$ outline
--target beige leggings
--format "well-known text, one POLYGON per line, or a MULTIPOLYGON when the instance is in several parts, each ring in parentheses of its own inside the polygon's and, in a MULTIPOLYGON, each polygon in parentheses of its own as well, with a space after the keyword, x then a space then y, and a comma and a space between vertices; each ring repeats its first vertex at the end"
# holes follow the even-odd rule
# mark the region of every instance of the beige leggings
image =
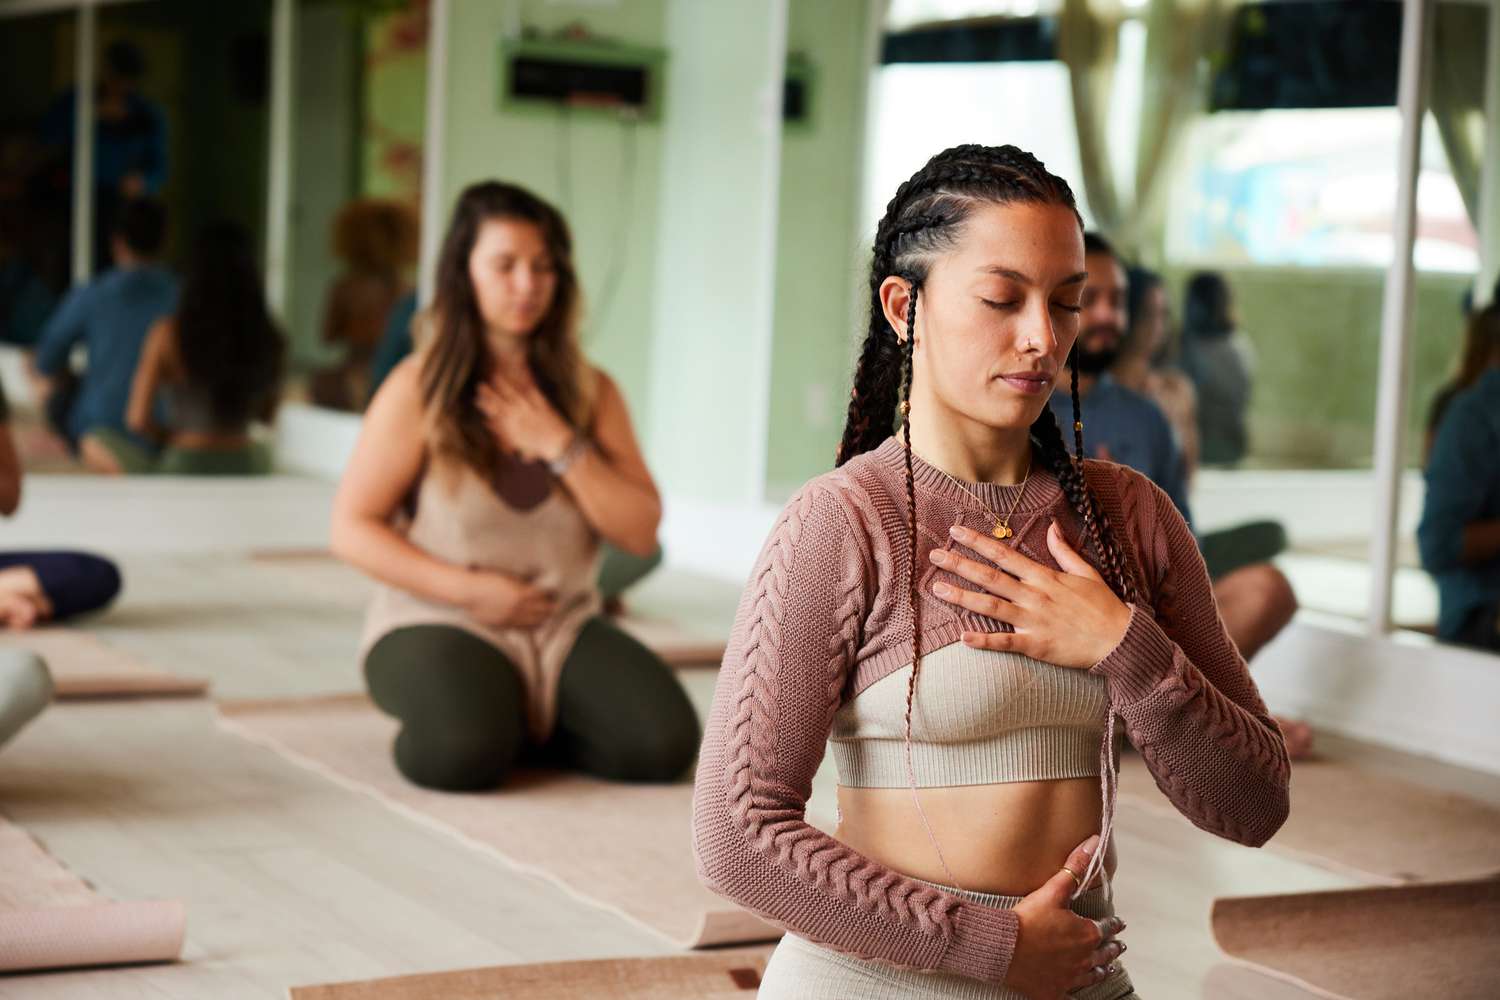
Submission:
MULTIPOLYGON (((1021 994, 1002 986, 951 974, 905 969, 832 951, 789 932, 781 940, 770 959, 758 995, 759 1000, 846 1000, 853 997, 869 1000, 1026 1000, 1021 994)), ((1080 1000, 1140 1000, 1122 966, 1118 972, 1097 984, 1070 994, 1080 1000)), ((1091 919, 1104 919, 1115 912, 1098 887, 1083 894, 1072 906, 1074 912, 1091 919)), ((946 891, 979 904, 1002 909, 1014 908, 1021 898, 973 892, 943 887, 946 891)))

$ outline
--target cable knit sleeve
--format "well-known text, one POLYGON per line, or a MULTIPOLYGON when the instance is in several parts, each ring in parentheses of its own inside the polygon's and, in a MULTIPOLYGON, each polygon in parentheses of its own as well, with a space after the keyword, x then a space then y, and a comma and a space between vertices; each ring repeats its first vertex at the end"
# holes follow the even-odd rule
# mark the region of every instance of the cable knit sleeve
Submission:
POLYGON ((1130 473, 1120 491, 1136 493, 1128 507, 1139 520, 1134 529, 1148 578, 1153 582, 1152 607, 1133 606, 1129 626, 1119 646, 1091 669, 1106 678, 1112 703, 1159 787, 1181 813, 1207 832, 1251 846, 1261 846, 1282 826, 1288 814, 1289 765, 1282 733, 1269 715, 1244 661, 1220 619, 1205 564, 1186 522, 1165 494, 1144 478, 1130 473))
POLYGON ((835 490, 816 482, 788 503, 762 552, 740 604, 706 730, 696 778, 693 840, 699 876, 711 889, 814 942, 845 953, 906 967, 951 972, 981 980, 1003 982, 1016 941, 1018 922, 1013 912, 974 904, 904 876, 861 855, 805 822, 805 806, 854 657, 876 581, 869 542, 853 526, 846 500, 835 490))

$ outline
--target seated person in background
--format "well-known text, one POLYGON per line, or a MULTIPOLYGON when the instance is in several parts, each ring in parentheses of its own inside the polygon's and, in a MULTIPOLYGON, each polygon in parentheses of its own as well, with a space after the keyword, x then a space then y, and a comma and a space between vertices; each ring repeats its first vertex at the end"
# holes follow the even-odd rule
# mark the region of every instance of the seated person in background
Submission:
MULTIPOLYGON (((0 552, 0 628, 23 629, 49 621, 60 621, 107 606, 119 593, 121 582, 119 571, 111 561, 86 553, 67 551, 37 552, 24 551, 0 552)), ((0 515, 13 515, 20 504, 22 472, 9 427, 9 408, 0 389, 0 515)), ((0 661, 5 661, 8 651, 0 649, 0 661)), ((5 708, 0 704, 0 720, 5 716, 5 708)))
MULTIPOLYGON (((1126 320, 1127 274, 1111 244, 1095 233, 1085 234, 1085 260, 1089 278, 1082 297, 1083 312, 1072 358, 1078 366, 1078 389, 1087 438, 1095 443, 1091 456, 1121 463, 1147 475, 1168 495, 1191 526, 1186 463, 1166 417, 1151 400, 1123 386, 1110 374, 1123 341, 1126 320)), ((1212 579, 1214 596, 1226 629, 1248 662, 1292 620, 1298 604, 1287 577, 1268 561, 1247 561, 1245 551, 1268 549, 1260 535, 1274 533, 1269 525, 1229 529, 1230 546, 1217 546, 1214 534, 1199 540, 1212 579), (1210 562, 1208 556, 1226 548, 1238 550, 1210 562), (1236 536, 1251 535, 1249 548, 1236 536)), ((1311 732, 1305 724, 1278 718, 1291 755, 1304 756, 1311 747, 1311 732)), ((1054 392, 1048 403, 1063 426, 1072 427, 1071 401, 1066 393, 1054 392)))
MULTIPOLYGON (((1455 395, 1438 429, 1426 473, 1426 497, 1417 535, 1423 566, 1434 576, 1439 590, 1439 616, 1437 634, 1445 640, 1500 652, 1500 346, 1493 345, 1484 367, 1471 386, 1455 395)), ((1500 325, 1500 304, 1491 304, 1472 318, 1475 325, 1500 325)))
POLYGON ((157 261, 165 238, 166 216, 161 203, 144 198, 125 205, 111 243, 116 266, 65 297, 40 334, 32 361, 48 420, 76 454, 83 437, 105 428, 126 434, 126 408, 142 347, 153 324, 177 306, 177 279, 157 261), (80 342, 87 347, 87 363, 82 375, 75 375, 70 365, 72 351, 80 342))
POLYGON ((1252 387, 1254 357, 1251 344, 1244 334, 1237 330, 1230 287, 1221 274, 1204 271, 1191 276, 1184 298, 1182 365, 1196 387, 1199 405, 1198 414, 1202 461, 1206 464, 1234 465, 1240 462, 1248 451, 1247 413, 1252 387))
POLYGON ((236 223, 211 224, 199 235, 176 313, 157 322, 150 331, 132 385, 127 417, 130 431, 139 438, 165 446, 158 456, 138 446, 130 436, 104 427, 92 432, 82 441, 82 451, 91 467, 113 473, 156 473, 178 475, 256 475, 270 472, 270 455, 251 439, 250 424, 272 420, 279 397, 285 349, 284 339, 269 315, 249 233, 236 223))
MULTIPOLYGON (((1089 438, 1094 444, 1094 457, 1116 462, 1141 471, 1168 495, 1190 525, 1187 466, 1181 448, 1163 411, 1147 397, 1121 383, 1112 372, 1125 337, 1127 285, 1125 271, 1112 246, 1096 233, 1085 233, 1085 259, 1089 274, 1084 293, 1080 331, 1073 354, 1078 370, 1078 387, 1089 438)), ((1070 440, 1072 424, 1071 399, 1066 392, 1054 392, 1049 402, 1070 440)))
POLYGON ((602 538, 641 558, 655 551, 660 499, 640 452, 623 396, 610 378, 587 362, 578 343, 579 287, 567 223, 552 205, 513 185, 487 181, 467 188, 458 201, 440 256, 429 333, 418 338, 418 352, 395 368, 371 404, 333 505, 332 551, 379 581, 362 642, 365 676, 374 702, 403 725, 394 746, 395 765, 415 785, 460 792, 500 786, 525 752, 599 777, 629 781, 672 781, 685 776, 700 737, 695 712, 672 671, 654 653, 602 617, 597 577, 602 538))
POLYGON ((1117 360, 1109 371, 1109 376, 1122 386, 1151 399, 1168 419, 1183 454, 1185 477, 1190 484, 1198 466, 1199 450, 1196 391, 1191 381, 1176 364, 1177 351, 1168 296, 1160 274, 1143 268, 1130 268, 1127 275, 1129 330, 1117 360))
POLYGON ((408 272, 416 259, 418 227, 412 210, 396 201, 363 198, 346 204, 334 222, 333 250, 346 267, 327 293, 322 337, 325 343, 345 348, 342 362, 314 374, 310 395, 315 405, 355 411, 372 395, 369 378, 372 360, 398 301, 409 292, 408 272))
MULTIPOLYGON (((664 557, 660 546, 646 557, 633 555, 605 541, 602 545, 602 555, 598 583, 605 614, 616 617, 625 614, 623 595, 626 591, 649 575, 662 564, 664 557)), ((417 316, 415 292, 400 299, 392 310, 391 317, 376 353, 371 370, 372 396, 394 368, 413 351, 414 327, 425 318, 417 316)))
MULTIPOLYGON (((1500 301, 1499 293, 1487 309, 1466 313, 1464 342, 1460 354, 1457 373, 1436 393, 1429 409, 1424 439, 1423 455, 1424 467, 1429 463, 1438 430, 1449 405, 1458 394, 1475 384, 1490 366, 1490 359, 1500 353, 1500 313, 1493 308, 1500 301)), ((1500 293, 1500 283, 1495 292, 1500 293)))

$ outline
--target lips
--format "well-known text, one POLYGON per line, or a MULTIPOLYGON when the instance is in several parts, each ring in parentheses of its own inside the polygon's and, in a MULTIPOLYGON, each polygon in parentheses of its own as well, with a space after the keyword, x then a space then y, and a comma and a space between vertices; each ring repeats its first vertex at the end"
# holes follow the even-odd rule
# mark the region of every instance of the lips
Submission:
POLYGON ((1052 376, 1041 372, 1016 372, 999 376, 1000 380, 1012 388, 1025 393, 1039 393, 1043 391, 1051 384, 1052 376))

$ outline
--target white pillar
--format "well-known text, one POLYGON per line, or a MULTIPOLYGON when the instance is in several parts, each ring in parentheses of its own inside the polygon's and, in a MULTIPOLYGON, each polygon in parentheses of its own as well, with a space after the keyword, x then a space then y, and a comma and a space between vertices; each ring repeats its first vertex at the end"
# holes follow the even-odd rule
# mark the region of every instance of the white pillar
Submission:
POLYGON ((427 52, 426 113, 423 154, 419 258, 418 271, 419 305, 426 308, 431 302, 434 291, 437 259, 447 221, 444 172, 446 159, 444 146, 446 129, 448 42, 450 15, 450 0, 431 0, 429 8, 427 52))
POLYGON ((271 16, 269 159, 267 195, 265 278, 268 305, 273 315, 285 319, 290 261, 290 218, 291 178, 294 153, 292 139, 292 99, 295 82, 294 67, 295 0, 273 0, 271 16))
POLYGON ((1373 635, 1380 636, 1389 632, 1401 478, 1404 465, 1406 404, 1408 395, 1414 273, 1412 256, 1416 215, 1416 186, 1420 161, 1420 142, 1428 59, 1430 23, 1427 0, 1404 0, 1398 93, 1402 123, 1398 156, 1398 183, 1393 231, 1394 245, 1384 289, 1374 444, 1376 497, 1370 554, 1371 586, 1368 628, 1373 635))
POLYGON ((72 278, 75 284, 83 284, 91 278, 94 247, 94 159, 97 13, 93 3, 84 3, 77 11, 75 58, 75 117, 72 220, 73 236, 72 278))

